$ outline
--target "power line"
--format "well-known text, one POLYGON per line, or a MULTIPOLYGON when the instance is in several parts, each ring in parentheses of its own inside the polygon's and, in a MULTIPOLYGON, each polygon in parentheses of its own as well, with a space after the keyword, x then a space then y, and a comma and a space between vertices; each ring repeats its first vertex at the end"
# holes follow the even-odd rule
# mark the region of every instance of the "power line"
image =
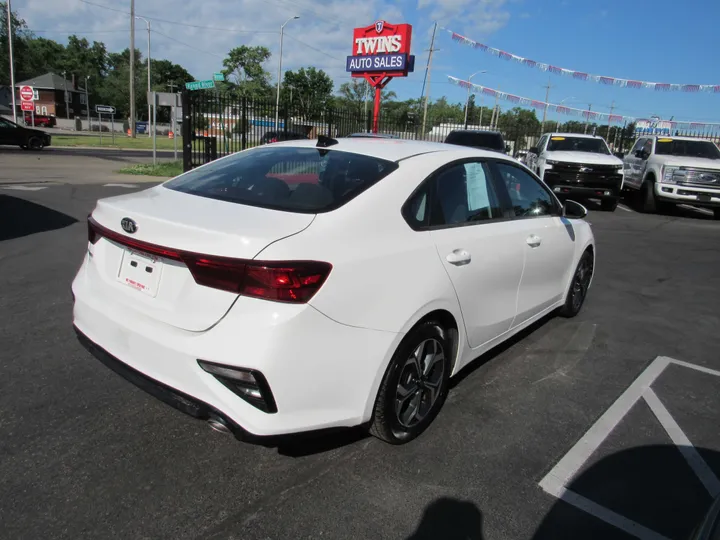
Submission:
POLYGON ((28 33, 29 32, 36 34, 46 33, 47 34, 65 34, 69 35, 76 34, 94 34, 117 33, 125 33, 125 30, 109 30, 91 31, 87 31, 53 30, 36 30, 28 29, 28 33))
POLYGON ((225 60, 225 56, 216 53, 203 50, 183 42, 174 38, 155 29, 153 29, 153 33, 157 34, 186 47, 202 53, 214 56, 225 60))
MULTIPOLYGON (((243 30, 231 28, 214 27, 210 26, 199 25, 168 20, 152 16, 142 15, 144 17, 151 20, 159 22, 193 28, 232 32, 237 33, 262 34, 277 34, 280 32, 267 30, 243 30)), ((125 14, 129 14, 129 12, 117 9, 110 6, 89 1, 90 0, 79 0, 80 2, 112 11, 125 14)))
POLYGON ((313 50, 331 58, 339 61, 342 62, 343 60, 317 48, 293 36, 286 33, 284 35, 300 43, 313 50))

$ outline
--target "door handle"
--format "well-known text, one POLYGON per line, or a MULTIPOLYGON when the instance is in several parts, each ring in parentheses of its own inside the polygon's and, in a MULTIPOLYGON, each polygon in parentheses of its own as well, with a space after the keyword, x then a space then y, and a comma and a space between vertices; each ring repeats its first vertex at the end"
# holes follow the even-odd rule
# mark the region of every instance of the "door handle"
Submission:
POLYGON ((458 266, 466 265, 471 262, 471 256, 469 252, 463 249, 456 249, 446 256, 446 260, 451 264, 458 266))
POLYGON ((527 236, 526 242, 530 247, 535 248, 540 246, 542 241, 540 237, 534 234, 533 234, 528 237, 527 236))

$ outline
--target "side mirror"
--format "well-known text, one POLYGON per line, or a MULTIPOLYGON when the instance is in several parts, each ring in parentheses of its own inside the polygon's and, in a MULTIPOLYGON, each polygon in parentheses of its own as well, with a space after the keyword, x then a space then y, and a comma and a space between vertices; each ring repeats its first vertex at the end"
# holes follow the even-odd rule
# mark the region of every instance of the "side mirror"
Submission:
POLYGON ((572 200, 566 200, 563 205, 563 216, 568 218, 577 219, 582 219, 586 217, 588 213, 587 209, 582 205, 572 200))
POLYGON ((528 152, 530 153, 537 154, 538 154, 538 148, 534 146, 530 148, 528 152))
POLYGON ((640 149, 635 152, 635 156, 639 158, 644 160, 648 157, 644 150, 640 149))

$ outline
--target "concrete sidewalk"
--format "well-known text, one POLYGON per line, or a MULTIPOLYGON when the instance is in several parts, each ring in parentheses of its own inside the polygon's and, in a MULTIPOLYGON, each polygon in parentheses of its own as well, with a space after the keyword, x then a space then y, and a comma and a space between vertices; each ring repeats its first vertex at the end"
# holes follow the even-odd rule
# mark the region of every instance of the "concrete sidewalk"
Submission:
MULTIPOLYGON (((96 184, 119 183, 161 182, 167 179, 162 177, 119 174, 117 170, 139 163, 147 163, 152 160, 146 156, 139 157, 129 152, 117 151, 113 152, 103 151, 90 155, 73 152, 52 152, 46 151, 30 152, 3 147, 0 151, 0 184, 96 184)), ((161 161, 169 161, 165 158, 161 161)))

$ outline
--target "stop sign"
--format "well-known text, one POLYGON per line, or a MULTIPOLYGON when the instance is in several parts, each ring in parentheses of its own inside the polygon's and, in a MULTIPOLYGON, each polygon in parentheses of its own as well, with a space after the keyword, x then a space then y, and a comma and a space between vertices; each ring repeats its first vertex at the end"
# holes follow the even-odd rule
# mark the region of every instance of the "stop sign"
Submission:
POLYGON ((30 86, 24 86, 20 88, 20 96, 23 101, 33 101, 34 96, 34 92, 32 87, 30 86))

